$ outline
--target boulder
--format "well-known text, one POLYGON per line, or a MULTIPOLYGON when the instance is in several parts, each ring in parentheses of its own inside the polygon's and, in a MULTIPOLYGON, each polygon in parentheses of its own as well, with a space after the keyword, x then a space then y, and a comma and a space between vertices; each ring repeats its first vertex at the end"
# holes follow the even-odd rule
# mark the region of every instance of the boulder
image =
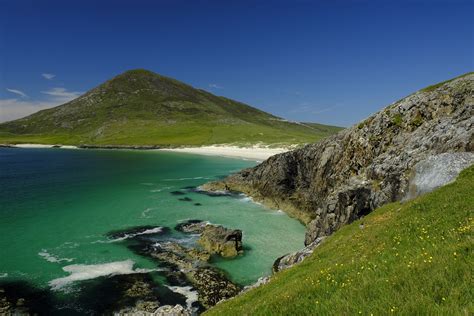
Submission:
POLYGON ((217 254, 223 257, 229 258, 237 256, 239 254, 243 253, 242 242, 242 230, 235 230, 224 228, 226 227, 211 225, 206 225, 203 230, 199 239, 198 242, 206 251, 212 254, 217 254))

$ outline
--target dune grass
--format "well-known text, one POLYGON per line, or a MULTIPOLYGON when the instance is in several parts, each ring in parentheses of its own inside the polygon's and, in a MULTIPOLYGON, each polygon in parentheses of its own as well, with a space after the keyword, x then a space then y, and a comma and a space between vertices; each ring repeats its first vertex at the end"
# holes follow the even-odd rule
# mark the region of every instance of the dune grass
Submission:
POLYGON ((407 203, 393 203, 377 209, 366 217, 342 228, 331 236, 308 258, 299 265, 276 274, 270 283, 221 304, 208 311, 206 315, 394 315, 474 315, 473 259, 474 203, 474 166, 462 172, 455 182, 407 203))

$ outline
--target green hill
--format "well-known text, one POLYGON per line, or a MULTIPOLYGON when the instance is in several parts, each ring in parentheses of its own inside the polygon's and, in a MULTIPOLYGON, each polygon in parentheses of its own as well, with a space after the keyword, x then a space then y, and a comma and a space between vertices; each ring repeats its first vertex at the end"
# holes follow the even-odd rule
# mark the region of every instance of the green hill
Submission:
POLYGON ((208 310, 207 315, 384 315, 392 314, 403 315, 474 315, 473 269, 474 197, 474 166, 461 173, 456 181, 431 193, 404 204, 397 202, 381 207, 364 218, 342 228, 326 239, 309 258, 294 267, 276 274, 269 283, 208 310))
POLYGON ((247 105, 197 89, 176 80, 162 76, 146 70, 132 70, 124 73, 100 85, 76 99, 61 106, 41 111, 21 119, 0 124, 0 143, 26 143, 116 145, 160 145, 165 146, 219 144, 226 143, 243 144, 253 144, 261 142, 267 144, 293 144, 313 142, 334 133, 337 128, 307 125, 299 123, 287 121, 247 105))

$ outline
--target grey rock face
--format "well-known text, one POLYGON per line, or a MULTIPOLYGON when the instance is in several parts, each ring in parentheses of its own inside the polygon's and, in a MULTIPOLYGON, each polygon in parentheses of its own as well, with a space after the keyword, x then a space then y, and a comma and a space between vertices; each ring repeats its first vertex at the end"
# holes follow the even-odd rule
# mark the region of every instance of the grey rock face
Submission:
POLYGON ((185 308, 180 305, 170 306, 172 305, 166 305, 157 309, 152 315, 157 316, 191 316, 191 313, 185 309, 185 308))
POLYGON ((349 223, 386 203, 402 199, 407 195, 411 173, 416 164, 432 156, 447 152, 473 152, 474 94, 474 74, 468 74, 429 91, 419 91, 391 105, 360 123, 320 142, 289 152, 273 156, 256 167, 244 170, 221 181, 207 184, 203 188, 209 190, 219 190, 228 189, 240 191, 269 206, 284 210, 301 220, 308 228, 305 242, 307 246, 320 237, 329 235, 343 225, 349 223))
POLYGON ((314 249, 320 245, 323 241, 325 237, 319 237, 314 241, 301 250, 295 252, 281 257, 276 260, 273 265, 273 272, 275 273, 291 267, 298 263, 302 261, 313 253, 314 249))
POLYGON ((454 181, 461 171, 474 163, 474 153, 470 152, 464 152, 462 153, 444 153, 439 155, 431 156, 424 160, 416 164, 413 170, 413 174, 409 184, 409 191, 405 199, 411 199, 454 181))

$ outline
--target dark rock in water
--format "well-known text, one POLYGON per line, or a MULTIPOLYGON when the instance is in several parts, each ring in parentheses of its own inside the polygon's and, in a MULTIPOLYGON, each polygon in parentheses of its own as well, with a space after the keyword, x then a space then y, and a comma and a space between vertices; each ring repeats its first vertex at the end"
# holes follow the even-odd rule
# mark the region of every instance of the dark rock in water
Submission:
POLYGON ((179 224, 175 226, 175 230, 182 232, 187 233, 201 234, 208 223, 200 220, 188 220, 188 221, 180 223, 179 224))
POLYGON ((170 194, 175 195, 185 195, 186 193, 182 191, 171 191, 170 194))
POLYGON ((193 189, 192 192, 206 195, 211 197, 230 196, 237 195, 241 192, 232 191, 227 187, 226 187, 219 189, 208 190, 203 188, 202 186, 193 189))
POLYGON ((169 228, 165 227, 146 225, 142 226, 138 226, 125 229, 118 230, 112 231, 106 234, 107 237, 113 240, 117 240, 117 241, 129 239, 134 239, 149 236, 163 235, 169 232, 169 228))
POLYGON ((192 191, 196 189, 196 186, 186 186, 181 189, 185 190, 189 190, 192 191))
POLYGON ((194 203, 195 206, 202 206, 202 204, 200 203, 194 203))
POLYGON ((143 313, 146 312, 150 313, 155 311, 160 305, 163 297, 165 304, 185 304, 185 297, 179 294, 171 293, 165 293, 169 295, 159 297, 159 289, 163 287, 155 283, 150 274, 141 274, 118 275, 94 280, 84 281, 81 285, 81 294, 78 299, 79 306, 81 306, 86 310, 93 311, 94 314, 111 314, 117 312, 124 313, 139 312, 143 313))
POLYGON ((474 116, 472 116, 474 83, 474 74, 469 74, 427 89, 421 90, 387 107, 358 124, 320 141, 289 152, 274 155, 256 167, 244 170, 223 180, 203 185, 203 190, 233 190, 242 192, 271 207, 284 210, 307 225, 306 245, 310 244, 318 238, 331 234, 342 226, 355 220, 384 204, 402 199, 407 195, 411 173, 416 165, 429 157, 449 152, 470 152, 474 150, 474 116))
POLYGON ((180 201, 185 201, 189 202, 194 201, 192 199, 188 197, 183 197, 185 198, 179 198, 180 201))
POLYGON ((242 230, 234 230, 225 228, 221 226, 210 225, 206 225, 203 230, 199 239, 198 242, 205 250, 213 254, 217 254, 223 257, 234 257, 239 254, 243 253, 242 240, 242 230))
POLYGON ((233 297, 239 293, 241 289, 236 285, 227 279, 227 277, 221 272, 215 269, 208 267, 201 267, 203 268, 198 268, 191 271, 187 274, 193 284, 196 288, 199 294, 199 300, 204 306, 208 308, 223 300, 233 297))
POLYGON ((46 315, 52 314, 54 307, 54 299, 49 291, 37 288, 24 281, 13 281, 11 282, 6 282, 0 283, 0 315, 31 315, 35 314, 46 315))
POLYGON ((195 287, 198 293, 199 300, 203 306, 207 308, 214 305, 218 302, 236 295, 240 291, 240 287, 231 282, 224 274, 218 270, 207 265, 210 255, 209 253, 193 248, 188 248, 173 242, 166 242, 154 247, 149 254, 152 257, 176 269, 166 272, 168 279, 172 283, 178 283, 181 287, 183 284, 183 276, 195 287))
POLYGON ((199 250, 194 248, 188 248, 174 242, 165 242, 155 246, 154 250, 151 254, 151 256, 169 264, 173 265, 177 267, 181 270, 190 270, 200 265, 202 265, 210 259, 210 254, 204 251, 199 250))

